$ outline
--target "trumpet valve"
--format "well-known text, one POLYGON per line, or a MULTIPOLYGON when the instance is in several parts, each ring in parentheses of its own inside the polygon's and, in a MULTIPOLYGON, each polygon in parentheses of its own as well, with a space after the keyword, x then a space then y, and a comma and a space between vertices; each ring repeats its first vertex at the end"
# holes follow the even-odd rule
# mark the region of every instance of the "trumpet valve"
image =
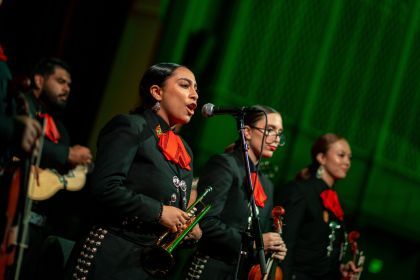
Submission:
POLYGON ((195 208, 194 206, 192 209, 187 212, 188 216, 191 218, 192 217, 196 214, 197 210, 196 206, 195 208))

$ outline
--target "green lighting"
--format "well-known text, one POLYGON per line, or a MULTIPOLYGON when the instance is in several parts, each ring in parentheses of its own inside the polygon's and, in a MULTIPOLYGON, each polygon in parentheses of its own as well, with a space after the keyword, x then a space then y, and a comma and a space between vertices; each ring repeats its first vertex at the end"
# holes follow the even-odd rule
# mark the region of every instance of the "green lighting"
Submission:
POLYGON ((378 259, 374 259, 376 258, 372 259, 370 263, 369 264, 368 271, 371 273, 377 274, 381 272, 382 270, 383 265, 383 261, 378 259))

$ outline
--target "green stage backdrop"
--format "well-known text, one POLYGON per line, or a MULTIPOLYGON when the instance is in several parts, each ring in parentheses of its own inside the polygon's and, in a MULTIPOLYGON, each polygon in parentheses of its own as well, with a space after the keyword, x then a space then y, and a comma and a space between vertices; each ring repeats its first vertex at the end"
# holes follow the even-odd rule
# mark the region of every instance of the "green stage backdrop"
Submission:
MULTIPOLYGON (((200 106, 208 102, 218 105, 245 106, 256 104, 266 104, 278 109, 283 115, 287 144, 279 150, 271 161, 269 171, 277 187, 289 180, 310 161, 309 151, 311 144, 318 135, 328 132, 338 133, 349 139, 353 152, 352 167, 347 179, 337 185, 351 227, 361 231, 360 243, 368 256, 362 279, 419 279, 420 255, 418 251, 420 240, 420 134, 419 130, 420 112, 420 1, 414 0, 254 0, 207 0, 173 1, 160 1, 159 12, 160 26, 153 55, 149 62, 172 61, 190 66, 196 72, 200 90, 200 106)), ((196 175, 206 171, 201 168, 210 155, 220 152, 237 138, 236 123, 232 116, 219 116, 207 119, 196 115, 191 123, 180 131, 192 144, 195 154, 196 175)), ((146 31, 148 26, 142 25, 137 27, 146 31)))

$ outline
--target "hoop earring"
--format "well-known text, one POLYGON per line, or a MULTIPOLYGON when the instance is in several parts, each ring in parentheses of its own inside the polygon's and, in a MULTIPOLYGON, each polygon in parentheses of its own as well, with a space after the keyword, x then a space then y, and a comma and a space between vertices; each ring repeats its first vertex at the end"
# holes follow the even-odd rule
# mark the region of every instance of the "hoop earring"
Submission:
POLYGON ((156 114, 160 109, 161 108, 160 103, 158 100, 151 108, 156 114))
POLYGON ((321 164, 317 169, 316 172, 316 177, 317 179, 321 179, 324 172, 324 168, 321 164))

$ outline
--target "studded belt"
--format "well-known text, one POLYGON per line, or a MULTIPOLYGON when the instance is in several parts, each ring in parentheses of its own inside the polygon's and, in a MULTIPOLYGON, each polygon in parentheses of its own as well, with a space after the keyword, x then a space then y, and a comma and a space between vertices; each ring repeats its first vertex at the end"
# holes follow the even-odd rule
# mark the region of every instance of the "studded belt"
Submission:
POLYGON ((202 273, 209 258, 209 256, 201 254, 198 252, 196 252, 187 273, 186 280, 191 280, 200 279, 202 273))
POLYGON ((77 259, 75 270, 72 276, 72 279, 77 280, 83 280, 87 279, 87 276, 91 267, 93 259, 98 249, 102 242, 108 232, 109 231, 100 227, 94 227, 89 233, 84 242, 78 258, 77 259))

